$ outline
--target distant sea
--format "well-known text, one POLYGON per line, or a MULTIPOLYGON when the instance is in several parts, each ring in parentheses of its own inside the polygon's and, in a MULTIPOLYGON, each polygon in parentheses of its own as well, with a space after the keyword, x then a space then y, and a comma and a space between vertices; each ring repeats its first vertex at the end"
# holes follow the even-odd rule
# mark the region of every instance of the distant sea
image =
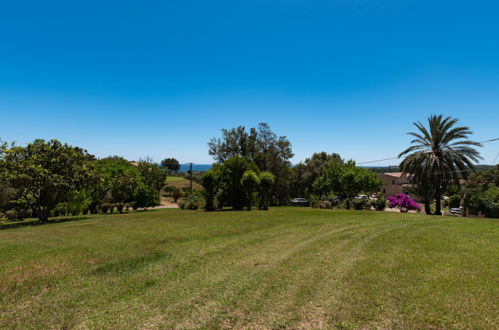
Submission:
MULTIPOLYGON (((212 166, 212 164, 193 164, 192 167, 193 171, 196 172, 204 172, 209 170, 212 166)), ((187 172, 189 169, 189 164, 181 164, 180 167, 180 172, 187 172)))

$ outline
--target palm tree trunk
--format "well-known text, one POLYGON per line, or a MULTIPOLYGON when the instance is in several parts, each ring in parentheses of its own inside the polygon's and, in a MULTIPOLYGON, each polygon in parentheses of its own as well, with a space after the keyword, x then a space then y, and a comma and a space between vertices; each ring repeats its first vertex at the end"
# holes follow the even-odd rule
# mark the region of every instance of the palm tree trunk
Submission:
POLYGON ((425 198, 424 202, 425 210, 425 214, 429 215, 433 214, 431 213, 430 200, 427 198, 425 198))
POLYGON ((441 210, 441 196, 440 192, 437 192, 435 198, 436 196, 436 210, 434 214, 437 215, 442 215, 441 210))

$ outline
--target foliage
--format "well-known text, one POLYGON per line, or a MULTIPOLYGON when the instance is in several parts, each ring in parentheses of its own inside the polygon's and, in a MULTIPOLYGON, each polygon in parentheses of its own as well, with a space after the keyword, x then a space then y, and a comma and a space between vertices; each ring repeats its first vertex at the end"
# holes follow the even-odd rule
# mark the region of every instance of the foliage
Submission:
POLYGON ((46 141, 38 139, 24 147, 16 146, 6 150, 0 165, 0 171, 5 182, 19 189, 21 198, 27 201, 32 207, 40 221, 46 221, 52 209, 59 203, 67 199, 71 191, 82 189, 87 185, 90 174, 90 168, 89 161, 94 158, 83 149, 63 144, 56 140, 46 141))
POLYGON ((221 190, 221 194, 218 195, 219 202, 223 205, 232 206, 232 208, 238 210, 242 209, 245 204, 247 204, 246 193, 241 182, 243 176, 245 172, 251 170, 255 172, 259 172, 257 166, 244 157, 235 156, 229 159, 228 159, 222 164, 216 164, 213 168, 219 180, 219 186, 221 190))
POLYGON ((468 187, 466 192, 465 201, 465 206, 470 208, 476 211, 480 211, 487 217, 495 218, 499 218, 499 188, 494 185, 489 185, 487 190, 479 189, 472 189, 468 187))
POLYGON ((175 173, 179 171, 180 169, 180 165, 177 159, 173 158, 167 158, 161 161, 161 167, 167 169, 172 172, 175 173))
POLYGON ((177 200, 182 197, 183 195, 182 191, 178 188, 177 187, 173 187, 171 194, 171 196, 176 204, 177 200))
POLYGON ((420 205, 407 195, 405 194, 394 194, 396 195, 387 197, 388 202, 390 203, 390 207, 393 208, 399 208, 401 212, 406 212, 410 210, 416 210, 420 213, 421 209, 420 205))
POLYGON ((315 153, 309 158, 305 159, 305 161, 298 164, 291 169, 291 180, 290 185, 291 195, 294 197, 300 197, 310 198, 313 192, 313 184, 319 176, 323 173, 329 162, 334 161, 343 162, 339 154, 334 153, 328 154, 324 151, 319 153, 315 153))
POLYGON ((332 159, 326 166, 319 177, 317 178, 313 184, 313 191, 321 197, 330 194, 336 194, 344 197, 351 198, 361 193, 369 194, 378 191, 381 185, 381 181, 377 178, 376 174, 364 168, 357 167, 353 161, 344 162, 340 159, 332 159))
POLYGON ((387 199, 383 197, 379 197, 375 199, 370 200, 370 204, 375 210, 379 211, 383 211, 386 207, 387 201, 387 199))
POLYGON ((133 173, 135 171, 123 171, 118 174, 113 178, 111 186, 111 192, 113 197, 113 201, 117 204, 122 206, 126 203, 133 201, 135 191, 139 185, 139 177, 133 173))
POLYGON ((451 208, 459 208, 460 206, 461 200, 461 196, 459 195, 453 195, 449 197, 448 202, 448 207, 451 208))
POLYGON ((4 214, 7 219, 10 220, 14 220, 18 218, 18 214, 16 210, 7 210, 4 214))
POLYGON ((215 171, 210 170, 205 173, 201 179, 202 183, 204 189, 203 192, 205 199, 205 207, 206 211, 211 211, 215 210, 215 200, 218 187, 218 179, 215 171))
POLYGON ((260 123, 257 128, 252 128, 248 131, 242 126, 228 130, 222 128, 222 138, 213 138, 209 143, 209 154, 213 156, 215 160, 219 164, 223 164, 230 159, 236 157, 242 157, 257 165, 257 172, 262 171, 267 171, 272 173, 275 178, 270 194, 275 203, 280 204, 285 204, 289 198, 289 185, 291 177, 290 163, 289 159, 293 157, 291 144, 285 136, 277 136, 266 123, 260 123))
POLYGON ((241 179, 241 185, 245 191, 246 193, 246 197, 247 207, 248 211, 250 211, 252 207, 253 197, 253 193, 260 183, 259 177, 254 171, 250 170, 246 171, 245 171, 241 179))
MULTIPOLYGON (((436 209, 435 214, 441 215, 441 196, 451 183, 459 184, 460 177, 466 177, 469 169, 473 169, 474 165, 480 158, 479 153, 474 147, 482 145, 467 138, 472 134, 469 128, 464 126, 456 127, 458 120, 450 117, 445 118, 441 115, 433 115, 428 118, 428 128, 419 122, 413 123, 419 131, 407 133, 415 138, 411 141, 412 145, 400 153, 399 157, 406 156, 400 165, 403 172, 412 175, 414 183, 432 192, 431 196, 436 202, 436 209)), ((429 200, 425 197, 425 210, 429 210, 429 200)), ((428 191, 425 196, 430 195, 428 191)))
POLYGON ((141 180, 145 185, 155 190, 159 195, 159 191, 164 187, 167 176, 167 171, 156 164, 154 164, 150 159, 146 159, 138 162, 137 168, 140 174, 141 180))
MULTIPOLYGON (((109 203, 103 203, 101 206, 101 212, 104 214, 108 213, 109 210, 115 207, 113 206, 115 205, 113 205, 109 203)), ((112 211, 111 212, 112 214, 112 211)))
POLYGON ((370 206, 370 204, 368 200, 358 199, 353 199, 352 202, 353 209, 357 210, 361 210, 368 209, 370 206))
MULTIPOLYGON (((142 182, 140 182, 135 190, 134 195, 134 206, 137 208, 142 208, 145 210, 150 207, 153 207, 159 205, 159 196, 156 190, 152 187, 147 185, 142 182)), ((120 209, 117 210, 121 213, 120 209)))
POLYGON ((195 194, 191 194, 187 199, 179 203, 179 207, 183 210, 195 210, 199 209, 200 205, 199 197, 195 194))
POLYGON ((331 209, 335 207, 331 202, 332 201, 320 199, 316 199, 311 202, 311 207, 314 208, 327 209, 331 209))
POLYGON ((339 208, 341 203, 341 199, 340 197, 333 194, 329 195, 318 198, 320 197, 316 196, 317 195, 311 196, 311 207, 314 208, 321 208, 330 209, 338 207, 339 208))
POLYGON ((260 196, 259 201, 260 201, 259 208, 263 210, 268 210, 270 202, 270 195, 272 187, 275 181, 275 178, 273 174, 267 171, 264 171, 260 173, 259 178, 259 184, 260 182, 259 191, 260 196))
POLYGON ((92 205, 92 200, 90 194, 87 190, 73 190, 70 194, 68 204, 68 210, 70 214, 74 215, 78 215, 82 213, 84 214, 88 213, 91 203, 92 205))

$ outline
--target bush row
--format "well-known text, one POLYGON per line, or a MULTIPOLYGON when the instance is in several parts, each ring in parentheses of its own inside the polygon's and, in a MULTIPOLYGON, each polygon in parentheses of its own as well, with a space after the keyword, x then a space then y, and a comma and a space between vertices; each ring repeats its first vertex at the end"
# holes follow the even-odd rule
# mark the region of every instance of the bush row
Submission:
POLYGON ((374 199, 369 200, 359 199, 343 199, 337 196, 329 196, 321 198, 312 198, 311 207, 315 208, 328 209, 345 209, 364 210, 368 210, 373 209, 381 211, 385 209, 387 204, 387 200, 385 198, 381 197, 374 199))

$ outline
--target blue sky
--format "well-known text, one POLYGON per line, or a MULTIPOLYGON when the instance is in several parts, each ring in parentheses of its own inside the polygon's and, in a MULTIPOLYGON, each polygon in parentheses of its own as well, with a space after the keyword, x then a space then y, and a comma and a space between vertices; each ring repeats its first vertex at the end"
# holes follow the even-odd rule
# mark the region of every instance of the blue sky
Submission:
MULTIPOLYGON (((359 162, 395 156, 410 143, 406 132, 412 129, 412 121, 425 120, 432 112, 458 117, 462 124, 470 126, 478 141, 499 137, 499 3, 495 1, 356 0, 320 1, 289 0, 187 1, 18 1, 0 3, 0 138, 22 144, 37 138, 55 138, 79 146, 100 157, 117 154, 133 160, 149 155, 158 161, 165 157, 177 157, 181 162, 210 163, 207 142, 224 128, 268 122, 276 133, 287 136, 292 141, 296 163, 318 151, 336 152, 359 162)), ((483 163, 491 163, 499 151, 499 142, 485 144, 482 150, 483 163)), ((394 164, 396 160, 371 165, 394 164)))

